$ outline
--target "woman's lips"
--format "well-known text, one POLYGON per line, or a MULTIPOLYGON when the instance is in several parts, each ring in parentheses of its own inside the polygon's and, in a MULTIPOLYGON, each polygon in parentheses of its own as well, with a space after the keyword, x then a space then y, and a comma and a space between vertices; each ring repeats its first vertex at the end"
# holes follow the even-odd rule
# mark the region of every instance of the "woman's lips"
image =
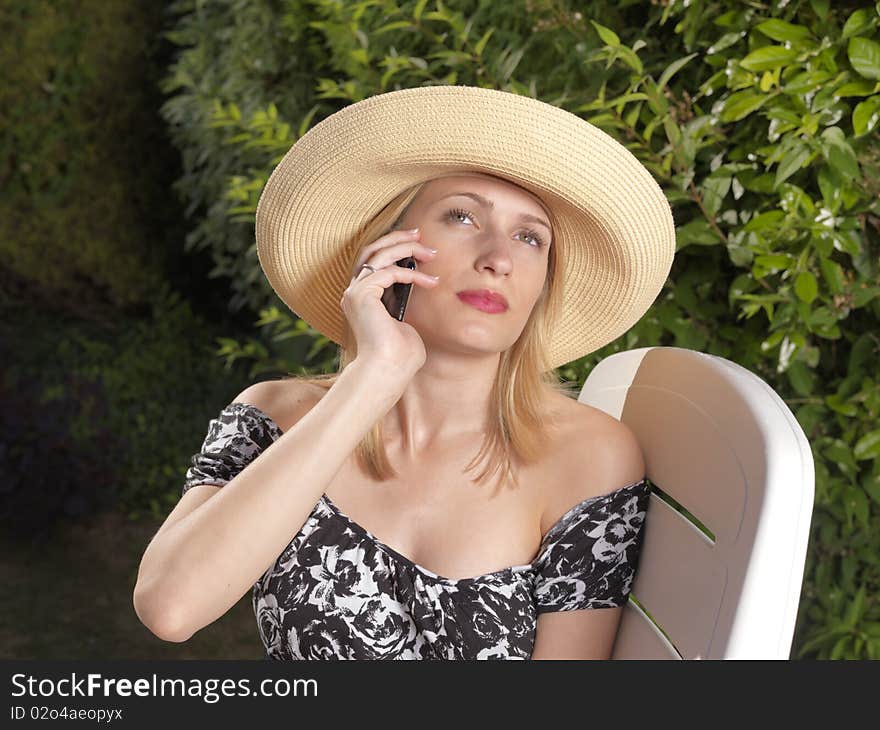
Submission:
POLYGON ((483 311, 489 313, 503 313, 507 308, 504 303, 490 297, 484 295, 462 292, 457 295, 463 302, 483 311))

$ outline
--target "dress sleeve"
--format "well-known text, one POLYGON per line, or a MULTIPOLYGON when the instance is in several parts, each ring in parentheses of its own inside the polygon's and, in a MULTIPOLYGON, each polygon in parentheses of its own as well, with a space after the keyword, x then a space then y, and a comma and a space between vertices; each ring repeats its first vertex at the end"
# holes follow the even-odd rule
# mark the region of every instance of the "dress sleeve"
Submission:
POLYGON ((537 613, 623 606, 627 601, 637 568, 644 536, 643 525, 646 518, 651 486, 646 478, 636 483, 620 488, 608 494, 590 498, 575 505, 558 520, 545 535, 536 563, 535 599, 537 613))
POLYGON ((185 477, 182 494, 186 493, 191 487, 201 484, 220 486, 227 484, 275 440, 282 434, 279 428, 264 412, 249 404, 234 402, 223 408, 217 416, 209 421, 208 431, 199 452, 192 456, 185 477))

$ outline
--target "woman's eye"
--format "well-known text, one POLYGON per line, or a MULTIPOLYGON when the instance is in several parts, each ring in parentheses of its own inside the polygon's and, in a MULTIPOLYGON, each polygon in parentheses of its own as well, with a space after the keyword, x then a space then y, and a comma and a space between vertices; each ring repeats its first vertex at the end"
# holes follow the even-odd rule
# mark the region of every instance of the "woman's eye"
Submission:
POLYGON ((532 238, 535 242, 533 245, 536 247, 540 247, 543 245, 543 241, 539 235, 536 232, 529 230, 523 232, 526 236, 532 238))
MULTIPOLYGON (((473 220, 472 214, 470 212, 463 209, 450 209, 447 213, 447 219, 457 221, 462 218, 473 220)), ((525 236, 533 239, 534 243, 529 244, 534 247, 539 248, 543 245, 543 241, 539 235, 534 231, 529 229, 522 232, 525 236)))
POLYGON ((459 216, 471 219, 473 218, 469 212, 462 209, 452 209, 448 211, 447 216, 451 219, 457 219, 459 216))

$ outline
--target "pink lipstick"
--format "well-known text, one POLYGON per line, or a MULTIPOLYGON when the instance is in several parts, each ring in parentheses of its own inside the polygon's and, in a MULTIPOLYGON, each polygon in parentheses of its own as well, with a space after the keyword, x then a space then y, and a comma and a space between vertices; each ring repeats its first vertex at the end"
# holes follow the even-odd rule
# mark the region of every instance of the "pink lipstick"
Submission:
POLYGON ((466 290, 457 293, 457 296, 464 302, 482 311, 489 313, 500 313, 506 311, 508 307, 507 301, 500 293, 485 289, 479 290, 466 290))

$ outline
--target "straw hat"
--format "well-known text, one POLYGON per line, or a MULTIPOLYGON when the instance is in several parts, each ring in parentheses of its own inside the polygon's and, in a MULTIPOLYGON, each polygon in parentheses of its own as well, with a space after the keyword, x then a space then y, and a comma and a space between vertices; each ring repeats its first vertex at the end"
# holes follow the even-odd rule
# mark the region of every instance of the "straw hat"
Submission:
POLYGON ((442 85, 403 89, 376 95, 345 107, 316 124, 291 147, 269 177, 259 199, 256 214, 256 245, 259 262, 272 288, 294 313, 337 344, 343 344, 345 321, 339 302, 350 281, 356 235, 385 205, 406 188, 432 178, 466 171, 485 172, 508 180, 536 194, 555 217, 554 244, 562 249, 563 312, 553 331, 548 357, 554 368, 590 353, 619 337, 640 319, 657 297, 670 270, 676 246, 673 214, 661 188, 637 158, 611 136, 572 113, 528 96, 479 87, 442 85))

